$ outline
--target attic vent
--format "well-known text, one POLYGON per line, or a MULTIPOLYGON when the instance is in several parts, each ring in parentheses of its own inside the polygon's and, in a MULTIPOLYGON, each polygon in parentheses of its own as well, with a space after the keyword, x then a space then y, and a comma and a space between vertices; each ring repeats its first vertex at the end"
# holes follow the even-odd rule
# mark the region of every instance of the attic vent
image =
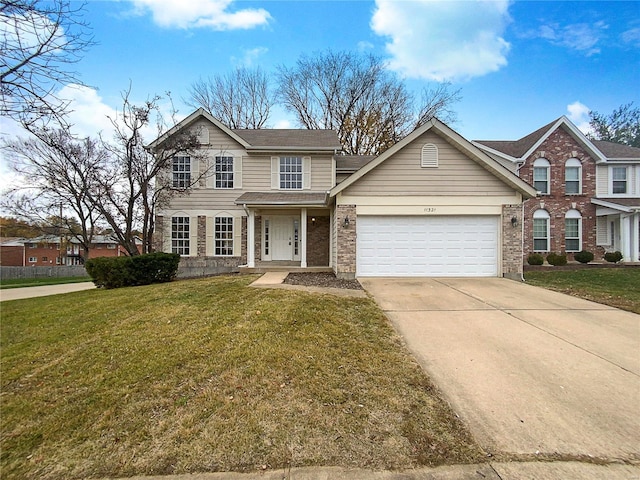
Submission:
POLYGON ((421 158, 421 167, 438 167, 438 149, 436 145, 430 143, 424 145, 422 149, 421 158))
POLYGON ((204 145, 210 144, 209 143, 209 129, 203 126, 201 126, 196 130, 196 134, 197 138, 199 144, 204 145))

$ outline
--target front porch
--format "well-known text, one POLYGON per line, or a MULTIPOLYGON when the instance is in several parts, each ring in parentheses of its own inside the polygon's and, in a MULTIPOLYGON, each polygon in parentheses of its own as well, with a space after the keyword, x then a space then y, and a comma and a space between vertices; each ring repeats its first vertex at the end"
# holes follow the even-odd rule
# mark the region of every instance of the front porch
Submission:
POLYGON ((603 247, 607 251, 620 251, 623 256, 623 261, 627 263, 640 261, 640 198, 603 198, 595 199, 591 202, 596 205, 597 233, 597 241, 599 246, 603 247))
POLYGON ((247 215, 246 242, 246 264, 240 267, 242 272, 291 271, 331 271, 331 211, 326 202, 326 193, 283 193, 279 192, 259 193, 248 192, 235 201, 243 207, 247 215))

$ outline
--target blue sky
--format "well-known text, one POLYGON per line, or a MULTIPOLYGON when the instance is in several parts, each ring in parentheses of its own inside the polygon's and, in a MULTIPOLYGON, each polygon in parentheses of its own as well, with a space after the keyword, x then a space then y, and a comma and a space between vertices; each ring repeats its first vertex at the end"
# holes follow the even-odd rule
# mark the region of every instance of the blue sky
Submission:
MULTIPOLYGON (((590 2, 430 1, 389 0, 325 1, 138 0, 103 1, 88 0, 85 17, 97 42, 76 66, 81 79, 90 89, 65 88, 63 93, 74 100, 74 120, 78 133, 89 136, 109 127, 104 117, 120 105, 120 94, 131 82, 134 101, 170 90, 182 116, 191 112, 183 102, 190 84, 200 77, 227 73, 237 66, 260 66, 270 73, 280 64, 291 66, 301 54, 324 50, 361 50, 383 56, 413 91, 419 92, 424 86, 446 79, 461 89, 462 101, 455 105, 459 120, 453 127, 468 139, 516 139, 565 114, 582 126, 589 108, 604 113, 631 101, 640 106, 640 2, 622 1, 590 2)), ((296 126, 292 117, 277 109, 270 122, 273 127, 296 126)))

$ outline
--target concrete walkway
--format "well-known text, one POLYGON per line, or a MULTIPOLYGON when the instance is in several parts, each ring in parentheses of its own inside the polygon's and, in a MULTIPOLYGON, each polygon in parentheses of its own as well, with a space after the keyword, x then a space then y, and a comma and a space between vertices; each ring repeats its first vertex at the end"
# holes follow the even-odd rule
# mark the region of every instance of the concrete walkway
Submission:
POLYGON ((603 462, 640 462, 640 316, 635 314, 502 278, 485 279, 360 279, 361 283, 375 298, 425 369, 468 425, 478 441, 489 452, 562 459, 595 458, 603 462))
POLYGON ((42 286, 25 287, 0 290, 0 302, 5 301, 22 299, 39 297, 74 292, 96 288, 94 284, 90 281, 88 282, 70 283, 66 284, 42 286))

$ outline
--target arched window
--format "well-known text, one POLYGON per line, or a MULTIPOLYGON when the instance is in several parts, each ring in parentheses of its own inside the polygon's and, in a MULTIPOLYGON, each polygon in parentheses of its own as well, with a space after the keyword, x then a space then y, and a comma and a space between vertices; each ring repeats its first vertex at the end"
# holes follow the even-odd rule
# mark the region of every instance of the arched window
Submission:
POLYGON ((422 147, 421 158, 421 167, 438 167, 438 149, 436 145, 430 143, 426 144, 422 147))
POLYGON ((581 194, 582 165, 580 161, 576 158, 572 158, 567 160, 565 164, 565 188, 566 194, 581 194))
POLYGON ((549 183, 550 175, 550 164, 548 160, 544 158, 539 158, 534 161, 533 166, 533 176, 534 188, 541 194, 545 195, 550 193, 549 183))
POLYGON ((570 209, 565 215, 565 250, 568 252, 577 252, 581 250, 581 224, 582 218, 580 212, 574 209, 570 209))
POLYGON ((537 252, 549 252, 549 229, 550 217, 548 212, 542 208, 534 212, 533 217, 533 249, 537 252))

